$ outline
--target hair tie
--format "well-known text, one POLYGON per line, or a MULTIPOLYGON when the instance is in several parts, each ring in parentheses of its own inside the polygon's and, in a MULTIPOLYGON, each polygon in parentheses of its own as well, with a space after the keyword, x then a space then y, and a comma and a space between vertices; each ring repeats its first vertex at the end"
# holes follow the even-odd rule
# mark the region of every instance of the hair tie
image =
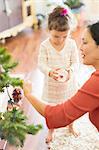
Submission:
POLYGON ((64 8, 63 8, 60 13, 61 16, 66 16, 68 14, 68 10, 64 8))

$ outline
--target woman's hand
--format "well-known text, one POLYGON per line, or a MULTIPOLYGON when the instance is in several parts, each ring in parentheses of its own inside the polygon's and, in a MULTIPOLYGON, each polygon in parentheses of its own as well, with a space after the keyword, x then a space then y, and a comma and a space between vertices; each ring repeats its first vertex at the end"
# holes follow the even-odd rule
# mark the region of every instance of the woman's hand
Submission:
POLYGON ((24 80, 23 87, 24 94, 27 99, 32 105, 41 115, 45 117, 45 109, 47 104, 46 104, 43 102, 42 102, 33 95, 31 94, 32 92, 32 84, 29 82, 25 82, 24 80))
POLYGON ((24 81, 23 86, 24 95, 26 96, 26 95, 31 93, 32 91, 32 85, 29 80, 28 82, 24 81))

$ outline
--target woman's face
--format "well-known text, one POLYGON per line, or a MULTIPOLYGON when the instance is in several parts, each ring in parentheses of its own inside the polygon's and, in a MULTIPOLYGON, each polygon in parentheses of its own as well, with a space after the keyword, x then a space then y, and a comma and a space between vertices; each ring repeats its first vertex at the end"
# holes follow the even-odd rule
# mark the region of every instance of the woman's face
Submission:
POLYGON ((82 42, 81 47, 80 47, 83 60, 83 63, 87 65, 92 65, 97 69, 98 68, 99 70, 99 46, 97 45, 96 44, 90 33, 88 29, 86 29, 82 38, 82 42))
POLYGON ((52 31, 48 31, 50 32, 50 36, 51 42, 57 46, 63 44, 64 44, 65 41, 69 34, 69 30, 65 31, 61 31, 51 30, 52 31))

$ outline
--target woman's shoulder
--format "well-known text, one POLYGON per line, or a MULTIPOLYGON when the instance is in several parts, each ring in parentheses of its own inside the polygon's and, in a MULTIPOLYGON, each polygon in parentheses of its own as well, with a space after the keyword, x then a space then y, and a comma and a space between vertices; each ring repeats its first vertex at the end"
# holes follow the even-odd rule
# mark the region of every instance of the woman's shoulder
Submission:
POLYGON ((89 81, 93 82, 97 84, 99 83, 99 70, 95 70, 91 75, 89 79, 89 81))
POLYGON ((93 72, 90 77, 81 88, 80 91, 82 91, 90 94, 91 95, 96 95, 97 97, 97 94, 99 98, 99 89, 97 85, 99 84, 99 70, 98 70, 94 72, 93 72))
POLYGON ((97 70, 93 72, 92 75, 95 76, 99 76, 99 70, 97 70))

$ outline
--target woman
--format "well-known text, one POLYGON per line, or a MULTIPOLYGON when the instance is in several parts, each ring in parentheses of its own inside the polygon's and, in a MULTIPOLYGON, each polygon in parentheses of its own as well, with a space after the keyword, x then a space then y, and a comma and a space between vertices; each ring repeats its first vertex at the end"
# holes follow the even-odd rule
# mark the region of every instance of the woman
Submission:
POLYGON ((23 90, 24 88, 24 93, 26 97, 35 108, 41 115, 45 117, 48 128, 51 129, 55 128, 64 127, 72 123, 72 122, 80 117, 86 113, 89 112, 89 118, 90 120, 94 125, 97 129, 99 132, 99 86, 98 88, 99 80, 99 22, 96 23, 88 26, 84 33, 83 40, 82 38, 81 52, 82 50, 83 63, 87 65, 92 65, 97 70, 91 75, 90 79, 82 86, 82 88, 76 93, 77 94, 67 101, 63 103, 55 105, 47 104, 44 102, 39 101, 39 100, 32 95, 30 90, 30 85, 26 83, 24 83, 23 90))

